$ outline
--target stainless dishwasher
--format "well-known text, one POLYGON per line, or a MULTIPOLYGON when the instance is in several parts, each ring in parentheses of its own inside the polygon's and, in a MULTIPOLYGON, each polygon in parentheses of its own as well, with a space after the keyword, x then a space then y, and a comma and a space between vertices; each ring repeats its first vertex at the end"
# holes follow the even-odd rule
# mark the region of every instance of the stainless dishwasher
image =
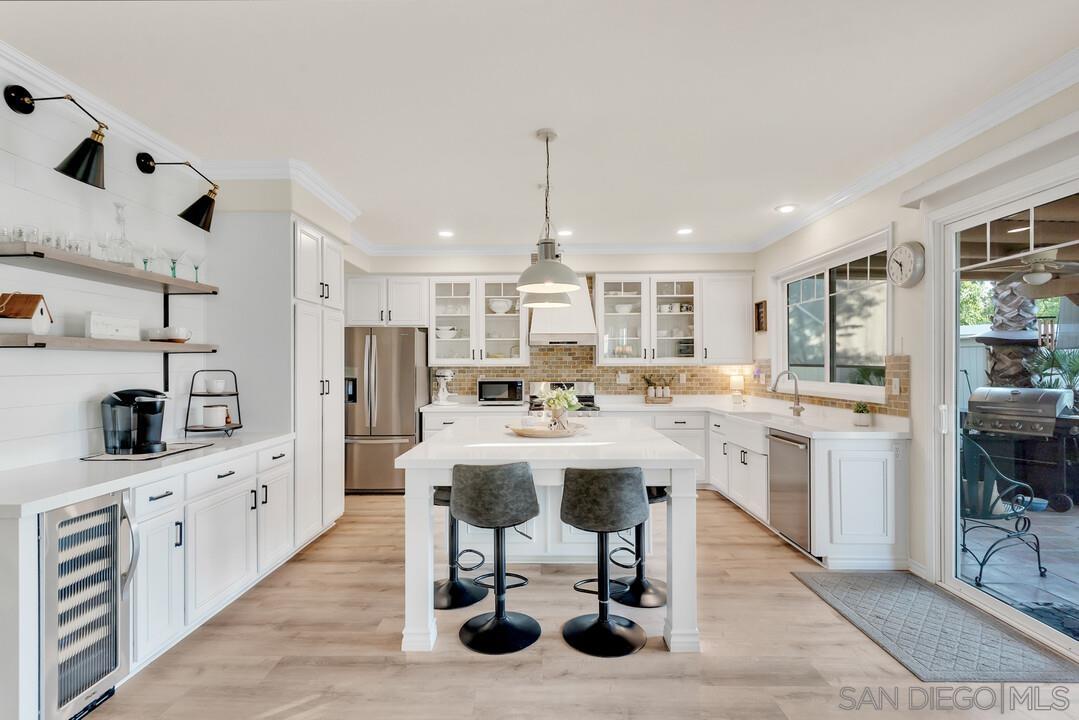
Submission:
POLYGON ((769 456, 768 460, 769 476, 769 524, 782 535, 805 551, 810 552, 811 536, 810 479, 810 439, 805 437, 772 429, 769 433, 769 456))

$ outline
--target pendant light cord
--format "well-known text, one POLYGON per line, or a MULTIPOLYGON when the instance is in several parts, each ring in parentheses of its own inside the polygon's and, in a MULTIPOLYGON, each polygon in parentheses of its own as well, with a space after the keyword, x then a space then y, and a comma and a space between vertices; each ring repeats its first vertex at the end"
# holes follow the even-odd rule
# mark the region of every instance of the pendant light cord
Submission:
POLYGON ((545 213, 544 238, 548 238, 551 236, 550 227, 549 197, 550 195, 550 157, 549 146, 550 138, 546 136, 545 141, 546 169, 545 194, 545 213))

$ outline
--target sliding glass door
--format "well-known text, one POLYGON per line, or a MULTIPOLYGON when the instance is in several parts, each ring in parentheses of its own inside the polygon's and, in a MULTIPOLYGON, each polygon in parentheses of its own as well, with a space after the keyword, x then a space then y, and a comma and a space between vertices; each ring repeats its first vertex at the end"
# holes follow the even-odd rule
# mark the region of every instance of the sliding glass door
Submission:
POLYGON ((1079 412, 1075 398, 1079 390, 1079 185, 1078 181, 1004 205, 946 227, 952 267, 948 285, 948 391, 953 412, 946 456, 948 475, 946 582, 969 598, 1069 650, 1079 648, 1079 503, 1079 412))

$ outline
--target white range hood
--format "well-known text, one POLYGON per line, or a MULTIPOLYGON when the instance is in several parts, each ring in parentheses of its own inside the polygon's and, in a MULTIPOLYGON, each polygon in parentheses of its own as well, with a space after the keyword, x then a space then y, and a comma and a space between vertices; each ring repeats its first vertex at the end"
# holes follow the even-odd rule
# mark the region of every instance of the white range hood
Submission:
POLYGON ((597 341, 597 330, 586 279, 578 277, 582 289, 568 293, 571 300, 571 306, 563 308, 536 308, 531 311, 531 322, 529 336, 529 346, 554 346, 561 345, 594 346, 597 341))

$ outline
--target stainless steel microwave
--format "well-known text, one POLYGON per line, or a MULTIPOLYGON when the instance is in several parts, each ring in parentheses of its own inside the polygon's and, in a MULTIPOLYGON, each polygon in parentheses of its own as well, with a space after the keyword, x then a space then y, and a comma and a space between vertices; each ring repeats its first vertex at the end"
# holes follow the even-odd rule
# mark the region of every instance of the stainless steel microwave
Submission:
POLYGON ((477 383, 477 397, 479 405, 521 405, 525 402, 524 391, 524 383, 522 379, 479 379, 477 383))

